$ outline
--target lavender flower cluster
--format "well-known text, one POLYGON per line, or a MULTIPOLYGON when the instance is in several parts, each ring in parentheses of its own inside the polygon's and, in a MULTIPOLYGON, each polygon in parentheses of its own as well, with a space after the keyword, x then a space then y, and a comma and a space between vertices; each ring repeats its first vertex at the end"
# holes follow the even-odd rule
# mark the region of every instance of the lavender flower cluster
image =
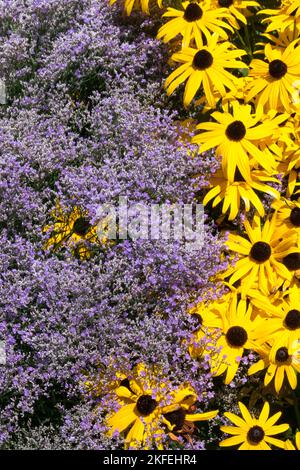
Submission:
POLYGON ((118 9, 109 9, 106 0, 5 0, 0 2, 0 76, 4 77, 7 85, 7 104, 0 107, 0 338, 6 341, 6 365, 0 365, 0 446, 5 449, 21 448, 112 449, 122 445, 117 439, 108 439, 104 432, 105 407, 101 405, 101 397, 91 398, 83 385, 88 376, 97 374, 99 364, 106 367, 114 356, 121 363, 133 365, 139 361, 159 364, 175 383, 187 381, 194 386, 200 397, 214 397, 211 375, 195 363, 181 346, 192 330, 192 320, 186 313, 191 301, 214 292, 215 282, 212 278, 223 266, 221 259, 222 238, 207 219, 204 245, 200 250, 188 252, 181 243, 162 241, 126 241, 95 253, 91 259, 83 261, 72 257, 68 251, 57 253, 44 250, 45 236, 43 230, 58 199, 65 208, 77 205, 88 210, 92 219, 100 203, 115 201, 120 195, 139 202, 190 202, 206 183, 208 175, 217 166, 212 156, 192 158, 178 141, 175 122, 178 118, 169 110, 161 88, 166 60, 164 48, 150 36, 151 21, 138 14, 125 21, 118 9))

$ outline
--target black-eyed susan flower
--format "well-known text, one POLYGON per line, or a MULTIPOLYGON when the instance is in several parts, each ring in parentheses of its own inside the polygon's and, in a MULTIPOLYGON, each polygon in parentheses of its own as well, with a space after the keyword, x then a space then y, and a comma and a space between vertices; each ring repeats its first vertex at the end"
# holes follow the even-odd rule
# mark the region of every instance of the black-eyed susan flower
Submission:
POLYGON ((220 168, 210 179, 210 183, 212 187, 203 199, 203 204, 206 205, 213 200, 212 205, 213 208, 217 206, 223 202, 222 207, 222 214, 226 214, 229 210, 228 220, 235 219, 241 207, 242 201, 246 212, 250 210, 251 206, 255 208, 262 218, 265 214, 265 210, 261 198, 257 192, 265 193, 270 195, 276 199, 280 199, 280 193, 274 188, 265 183, 280 183, 277 179, 268 175, 264 170, 252 170, 248 181, 245 180, 237 168, 235 172, 234 179, 229 178, 220 168))
POLYGON ((252 307, 250 303, 248 306, 246 300, 240 299, 237 294, 233 295, 225 313, 220 312, 220 317, 222 324, 219 337, 216 341, 216 345, 215 350, 207 350, 206 353, 210 356, 211 372, 213 376, 218 376, 226 373, 224 383, 228 384, 232 381, 238 369, 240 361, 243 355, 245 349, 253 349, 257 337, 256 330, 261 322, 261 318, 252 319, 252 307))
POLYGON ((275 425, 282 413, 279 412, 272 416, 270 416, 270 406, 266 401, 258 418, 253 417, 243 403, 239 402, 239 406, 242 417, 241 417, 229 412, 224 413, 224 416, 230 420, 235 426, 221 426, 221 431, 234 436, 221 441, 219 445, 222 447, 229 447, 239 445, 238 450, 271 450, 270 444, 283 449, 285 445, 283 441, 273 437, 273 436, 284 432, 288 430, 289 426, 288 424, 275 425))
POLYGON ((167 42, 174 38, 180 34, 182 37, 182 49, 190 46, 192 40, 195 40, 197 48, 201 48, 204 45, 203 38, 209 39, 212 33, 216 33, 223 39, 227 39, 228 36, 225 30, 233 31, 230 25, 224 22, 223 19, 230 17, 230 13, 223 8, 213 9, 210 7, 209 3, 200 1, 186 1, 182 3, 182 9, 168 8, 163 17, 173 18, 160 28, 158 32, 157 38, 167 42))
POLYGON ((126 447, 139 447, 144 445, 147 440, 152 440, 154 433, 160 434, 160 419, 165 406, 170 399, 167 388, 167 382, 158 380, 144 364, 139 364, 136 368, 131 379, 126 379, 120 382, 120 386, 116 388, 114 392, 117 397, 120 406, 118 411, 112 413, 107 420, 108 427, 110 428, 110 436, 116 432, 120 433, 125 432, 126 436, 125 443, 126 447))
POLYGON ((295 447, 293 444, 290 440, 285 441, 284 451, 285 450, 300 450, 300 432, 297 432, 295 436, 295 447))
MULTIPOLYGON (((276 31, 276 37, 274 34, 268 33, 263 33, 262 36, 268 40, 268 42, 272 43, 278 47, 284 49, 295 40, 295 31, 290 29, 287 29, 283 31, 276 31)), ((267 42, 258 42, 257 45, 261 45, 264 47, 266 43, 267 42)), ((257 50, 256 53, 262 53, 263 55, 264 49, 260 50, 257 50)), ((299 42, 300 38, 298 38, 299 42)))
POLYGON ((300 344, 300 297, 298 285, 295 285, 287 291, 279 304, 275 305, 260 298, 256 298, 254 301, 257 306, 267 312, 269 316, 264 323, 264 326, 260 325, 257 332, 257 335, 264 334, 264 340, 272 343, 271 356, 271 361, 275 361, 277 351, 282 347, 286 347, 289 355, 295 354, 295 351, 298 351, 300 344))
POLYGON ((264 9, 258 12, 258 14, 267 15, 267 18, 262 19, 262 23, 268 23, 267 27, 266 32, 279 31, 284 31, 287 29, 294 31, 294 40, 295 36, 300 29, 300 0, 282 0, 280 8, 274 9, 264 9))
POLYGON ((247 101, 251 101, 255 97, 257 106, 261 105, 266 109, 273 109, 279 111, 284 109, 288 112, 291 112, 292 98, 295 92, 294 84, 299 77, 300 73, 300 64, 299 62, 300 48, 298 40, 291 43, 286 49, 282 50, 277 47, 273 47, 269 44, 266 45, 264 50, 265 56, 265 60, 253 59, 250 65, 250 71, 249 76, 255 78, 249 85, 249 89, 247 93, 247 101))
POLYGON ((296 200, 289 200, 285 198, 280 198, 282 199, 278 199, 272 203, 272 207, 275 211, 276 223, 278 232, 283 238, 288 231, 289 237, 292 233, 293 229, 295 232, 295 238, 297 243, 297 235, 299 238, 300 232, 300 203, 296 200))
POLYGON ((232 105, 232 112, 213 112, 212 117, 218 122, 207 122, 198 124, 197 129, 202 132, 198 133, 193 139, 194 143, 200 144, 200 151, 204 152, 212 148, 216 148, 216 154, 222 157, 222 167, 230 179, 234 179, 235 171, 237 167, 246 181, 250 180, 250 158, 260 164, 264 169, 270 173, 274 172, 275 158, 272 158, 270 153, 262 152, 258 147, 258 143, 260 139, 271 139, 277 127, 277 122, 271 119, 263 123, 259 123, 262 117, 261 110, 255 114, 252 113, 250 105, 242 105, 235 101, 232 105))
POLYGON ((263 370, 266 369, 264 380, 264 386, 269 385, 274 378, 274 384, 276 392, 279 393, 283 385, 285 377, 286 377, 290 386, 294 390, 297 386, 297 375, 300 371, 300 356, 299 352, 300 346, 300 337, 299 339, 299 345, 294 348, 290 355, 287 347, 283 346, 279 347, 274 351, 275 355, 271 355, 271 348, 268 344, 264 344, 263 346, 256 348, 256 352, 258 352, 261 358, 258 362, 252 365, 249 369, 247 374, 251 375, 263 370))
POLYGON ((230 267, 224 274, 224 278, 229 277, 229 284, 233 285, 236 281, 241 280, 240 290, 243 296, 257 283, 259 290, 266 295, 283 284, 284 280, 291 280, 291 275, 287 267, 280 262, 292 253, 295 248, 293 248, 294 239, 288 236, 284 239, 279 239, 276 230, 276 217, 274 216, 266 221, 262 228, 259 215, 254 215, 252 226, 246 218, 244 222, 245 232, 246 237, 230 233, 227 244, 229 249, 239 255, 239 259, 234 266, 230 267))
POLYGON ((254 308, 253 309, 253 313, 255 316, 258 315, 262 318, 268 318, 272 316, 272 312, 266 309, 266 305, 270 304, 276 309, 278 305, 280 305, 284 302, 284 298, 287 294, 287 291, 284 292, 280 289, 271 291, 271 294, 265 295, 258 289, 258 285, 256 285, 247 292, 247 297, 252 304, 254 308))
POLYGON ((259 3, 255 1, 249 0, 210 0, 212 8, 225 8, 229 11, 232 16, 227 19, 233 27, 238 28, 239 26, 237 20, 247 25, 247 20, 244 13, 248 8, 253 7, 258 7, 259 3))
POLYGON ((46 249, 52 249, 56 251, 65 246, 69 246, 73 254, 81 259, 87 259, 91 256, 90 244, 100 243, 96 232, 96 226, 92 225, 88 216, 88 212, 76 206, 69 211, 64 211, 59 202, 57 202, 56 207, 52 213, 52 217, 55 222, 51 225, 44 227, 43 231, 50 235, 45 245, 46 249))
POLYGON ((180 84, 186 81, 183 103, 187 107, 191 102, 198 90, 203 88, 204 94, 209 105, 215 107, 219 95, 225 96, 228 89, 232 91, 236 89, 235 85, 237 78, 225 69, 235 69, 248 67, 242 62, 235 59, 246 54, 241 49, 233 49, 229 42, 224 42, 218 45, 218 35, 213 35, 208 41, 206 46, 202 46, 200 49, 186 48, 177 53, 173 54, 172 61, 183 64, 173 71, 166 81, 167 94, 171 95, 180 84))
MULTIPOLYGON (((149 14, 150 14, 149 7, 150 0, 124 0, 124 9, 128 17, 131 13, 133 9, 141 9, 144 13, 149 14)), ((162 7, 163 0, 157 0, 157 4, 161 9, 162 7)), ((118 0, 109 0, 110 5, 112 5, 118 0)))

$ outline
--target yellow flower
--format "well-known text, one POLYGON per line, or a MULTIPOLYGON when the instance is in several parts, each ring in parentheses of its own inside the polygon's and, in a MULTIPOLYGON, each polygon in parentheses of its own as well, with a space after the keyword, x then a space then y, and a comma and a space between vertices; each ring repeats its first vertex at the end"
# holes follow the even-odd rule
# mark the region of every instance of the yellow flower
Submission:
POLYGON ((264 334, 264 341, 272 341, 272 347, 270 357, 272 361, 275 361, 277 350, 282 347, 287 347, 289 355, 295 354, 296 350, 300 349, 300 300, 299 287, 296 285, 289 289, 279 305, 274 305, 268 301, 264 302, 260 298, 255 299, 255 304, 259 307, 267 312, 269 316, 266 320, 263 325, 259 326, 257 331, 257 335, 264 334))
MULTIPOLYGON (((288 46, 295 40, 295 33, 294 29, 292 29, 288 28, 283 31, 277 31, 275 36, 272 34, 268 33, 264 33, 261 35, 269 41, 267 42, 271 42, 279 48, 285 49, 288 46)), ((260 45, 265 46, 266 42, 258 42, 257 45, 260 45)), ((258 50, 254 53, 263 53, 264 49, 260 50, 258 50)), ((300 38, 298 38, 299 42, 300 38)))
POLYGON ((237 295, 234 294, 225 314, 221 310, 219 313, 222 324, 219 337, 216 341, 216 345, 214 350, 207 349, 206 354, 210 355, 211 371, 212 375, 217 376, 221 375, 226 372, 224 383, 229 384, 233 379, 238 369, 240 361, 243 355, 245 349, 251 349, 255 346, 255 342, 257 338, 256 330, 262 321, 259 317, 252 319, 252 307, 250 303, 248 306, 246 300, 239 300, 237 295))
POLYGON ((292 231, 296 232, 295 233, 295 238, 297 241, 297 235, 299 238, 300 230, 300 202, 288 200, 284 198, 274 201, 272 204, 272 208, 276 211, 275 215, 276 219, 277 231, 279 237, 285 237, 286 234, 291 235, 292 231))
POLYGON ((300 450, 300 432, 297 432, 295 438, 296 449, 290 440, 285 441, 284 451, 285 450, 300 450))
POLYGON ((222 100, 222 107, 223 111, 230 112, 232 108, 232 104, 237 101, 241 102, 245 101, 245 90, 247 89, 249 81, 250 81, 254 80, 248 76, 238 77, 236 84, 236 90, 235 92, 229 91, 226 93, 225 97, 221 97, 218 99, 222 100))
MULTIPOLYGON (((239 28, 238 20, 247 25, 247 19, 243 13, 247 8, 251 7, 260 6, 258 2, 254 1, 242 0, 210 0, 211 6, 213 8, 225 8, 231 13, 232 17, 228 19, 231 25, 235 28, 239 28)), ((249 12, 248 13, 249 16, 249 12)))
POLYGON ((221 431, 234 436, 224 440, 218 444, 222 447, 225 447, 239 445, 238 450, 271 450, 269 443, 284 450, 284 442, 272 436, 282 433, 288 430, 289 426, 288 424, 275 425, 282 413, 279 412, 270 417, 270 407, 267 401, 265 403, 258 419, 252 416, 244 404, 239 401, 239 406, 242 416, 242 418, 232 413, 227 412, 223 415, 236 425, 234 426, 221 426, 221 431))
POLYGON ((289 113, 291 110, 292 97, 295 92, 294 84, 299 77, 300 73, 300 65, 299 61, 300 47, 297 40, 289 44, 287 48, 282 51, 277 47, 273 47, 269 44, 266 45, 264 50, 265 56, 265 61, 255 59, 251 61, 249 76, 255 79, 249 83, 249 89, 247 93, 247 101, 251 101, 255 97, 257 106, 261 106, 279 111, 284 109, 289 113))
POLYGON ((267 220, 262 229, 260 216, 254 215, 252 227, 246 218, 244 222, 247 238, 231 233, 227 244, 228 248, 234 252, 239 254, 239 259, 234 266, 229 268, 224 274, 224 278, 230 277, 229 284, 233 285, 236 281, 241 280, 241 285, 240 289, 243 296, 246 296, 249 289, 253 288, 254 284, 258 281, 258 289, 267 296, 274 289, 283 284, 284 280, 291 280, 291 275, 286 265, 282 264, 279 260, 285 260, 293 251, 293 238, 287 236, 282 241, 278 238, 276 230, 276 217, 274 216, 269 220, 267 220))
POLYGON ((258 147, 259 140, 265 139, 270 141, 278 125, 275 119, 271 119, 263 123, 258 124, 262 117, 262 109, 255 114, 251 114, 251 105, 241 105, 237 102, 232 103, 233 113, 225 112, 213 112, 212 117, 218 122, 206 122, 197 125, 197 129, 201 131, 206 131, 196 135, 193 140, 194 143, 200 144, 200 151, 204 152, 212 148, 216 148, 216 154, 222 157, 222 164, 223 172, 227 174, 229 178, 234 179, 235 171, 237 167, 246 181, 251 180, 250 175, 250 158, 259 164, 270 173, 274 172, 275 160, 270 153, 262 152, 258 147))
POLYGON ((260 354, 261 358, 258 362, 254 364, 249 368, 248 373, 250 375, 254 374, 262 370, 267 368, 264 379, 264 386, 267 386, 272 380, 274 377, 274 383, 276 392, 279 393, 283 384, 285 376, 286 376, 290 385, 293 390, 297 387, 297 375, 300 371, 300 356, 299 352, 300 346, 300 337, 299 339, 299 344, 291 354, 289 354, 287 347, 283 346, 277 348, 275 352, 275 357, 270 354, 272 348, 267 344, 256 348, 256 351, 260 354))
POLYGON ((165 86, 167 89, 167 94, 171 95, 178 86, 187 80, 185 87, 184 97, 183 102, 186 107, 190 104, 198 90, 202 87, 208 103, 211 107, 216 107, 216 99, 215 88, 222 97, 226 95, 226 88, 232 91, 236 89, 235 84, 237 80, 235 76, 224 69, 228 68, 233 69, 248 67, 242 62, 235 60, 238 57, 245 55, 245 52, 239 49, 233 49, 229 42, 224 42, 218 45, 218 35, 214 35, 208 39, 207 45, 198 49, 188 48, 172 55, 172 60, 183 64, 172 72, 165 82, 165 86))
MULTIPOLYGON (((150 0, 124 0, 124 9, 127 15, 129 16, 134 8, 137 9, 141 9, 144 13, 149 14, 150 14, 149 8, 149 4, 150 0)), ((157 0, 157 3, 160 8, 162 8, 162 4, 163 0, 157 0)), ((112 5, 118 0, 109 0, 110 5, 112 5)))
POLYGON ((57 202, 55 210, 51 213, 55 224, 44 227, 43 232, 51 234, 45 245, 46 250, 51 248, 56 251, 64 246, 69 246, 73 254, 81 259, 88 259, 91 255, 90 245, 94 243, 99 243, 96 231, 96 226, 92 226, 88 217, 88 212, 76 206, 69 212, 63 210, 59 202, 57 202))
POLYGON ((269 15, 268 17, 262 20, 262 23, 269 23, 266 32, 275 31, 284 31, 287 29, 294 30, 294 40, 296 35, 298 35, 300 30, 300 0, 290 1, 292 0, 285 0, 281 2, 281 7, 277 9, 264 9, 258 12, 258 14, 269 15))
POLYGON ((179 34, 183 36, 182 44, 182 48, 189 47, 194 38, 197 48, 201 48, 204 44, 203 37, 205 37, 208 41, 212 32, 216 33, 223 39, 227 39, 227 34, 222 28, 234 31, 231 27, 223 21, 223 18, 227 18, 231 16, 224 8, 214 9, 210 8, 209 3, 198 1, 191 2, 185 0, 182 4, 182 11, 174 8, 168 8, 162 17, 168 17, 173 18, 159 29, 157 37, 158 39, 162 39, 167 42, 174 38, 179 34))
POLYGON ((273 196, 275 199, 279 199, 280 195, 278 191, 264 183, 267 182, 271 182, 280 183, 277 179, 270 176, 263 170, 252 170, 251 172, 249 181, 245 181, 237 168, 235 172, 234 179, 228 178, 226 174, 224 174, 222 169, 219 169, 210 179, 210 183, 213 188, 204 196, 203 204, 206 205, 213 199, 212 207, 214 208, 223 201, 222 210, 222 214, 226 214, 229 209, 228 221, 235 219, 241 206, 241 201, 243 201, 246 213, 248 212, 252 204, 262 218, 265 214, 264 206, 256 190, 273 196))

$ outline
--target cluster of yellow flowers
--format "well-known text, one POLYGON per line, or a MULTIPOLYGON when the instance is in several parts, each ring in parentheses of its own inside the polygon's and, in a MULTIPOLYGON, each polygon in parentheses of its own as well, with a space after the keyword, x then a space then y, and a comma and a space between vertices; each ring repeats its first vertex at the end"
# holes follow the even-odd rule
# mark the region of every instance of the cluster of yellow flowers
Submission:
POLYGON ((213 418, 218 414, 218 410, 201 413, 197 413, 195 404, 198 398, 194 389, 186 383, 174 388, 171 383, 157 366, 147 367, 144 363, 140 363, 127 373, 121 372, 117 373, 116 381, 109 385, 111 392, 108 396, 108 408, 112 409, 115 398, 117 411, 113 411, 108 415, 107 422, 110 430, 108 435, 112 436, 116 433, 125 433, 125 449, 134 449, 139 448, 150 449, 154 446, 159 449, 164 449, 163 439, 166 434, 173 442, 178 441, 180 435, 187 437, 191 434, 194 428, 194 422, 204 421, 213 418))
MULTIPOLYGON (((108 385, 110 392, 107 396, 107 407, 111 410, 107 418, 110 438, 122 432, 125 436, 125 449, 151 449, 156 448, 163 451, 167 437, 172 442, 182 443, 182 439, 192 442, 191 437, 195 430, 194 423, 209 420, 217 416, 218 410, 201 413, 195 412, 198 398, 194 389, 188 384, 183 384, 174 389, 171 383, 162 373, 157 366, 147 367, 141 362, 129 372, 118 372, 115 380, 108 385)), ((289 425, 285 423, 276 425, 282 413, 278 412, 271 416, 269 403, 265 402, 258 418, 253 417, 244 404, 239 402, 242 418, 228 411, 223 415, 236 426, 221 426, 221 431, 234 436, 220 442, 220 446, 240 445, 241 450, 271 450, 270 444, 282 449, 295 450, 293 443, 289 440, 283 441, 272 436, 288 431, 289 425)), ((297 449, 300 449, 300 432, 295 437, 297 449)), ((86 385, 91 389, 91 385, 89 381, 86 385)), ((96 395, 100 392, 96 390, 96 395)), ((107 387, 107 383, 103 388, 107 387)))
MULTIPOLYGON (((198 124, 193 142, 200 145, 201 153, 214 149, 222 167, 211 179, 211 188, 204 199, 204 205, 211 203, 213 211, 219 204, 222 214, 230 220, 235 219, 242 209, 253 217, 244 218, 242 234, 230 233, 227 245, 234 258, 237 254, 238 260, 221 276, 228 290, 222 298, 208 305, 200 303, 189 312, 199 317, 200 326, 189 349, 193 357, 209 356, 212 374, 216 376, 225 374, 225 383, 229 384, 235 376, 245 349, 255 351, 260 359, 249 368, 249 375, 264 371, 264 387, 272 383, 278 394, 287 383, 294 390, 297 386, 297 375, 300 371, 300 292, 297 274, 300 269, 300 248, 299 244, 300 206, 298 199, 298 171, 300 164, 299 140, 300 124, 299 86, 300 70, 299 26, 300 22, 300 2, 285 0, 279 9, 256 11, 256 15, 264 15, 263 23, 269 24, 255 53, 260 58, 252 58, 252 51, 237 49, 233 42, 228 42, 228 35, 239 28, 239 22, 245 24, 252 13, 247 9, 260 6, 254 1, 206 1, 183 2, 181 11, 169 7, 163 16, 174 17, 159 30, 158 37, 167 42, 179 34, 182 36, 181 49, 172 55, 170 62, 182 64, 168 76, 165 86, 170 96, 180 84, 185 83, 183 103, 187 108, 200 90, 205 95, 194 104, 209 114, 207 120, 198 124), (270 211, 266 211, 260 194, 265 193, 275 198, 270 211), (281 197, 279 190, 286 180, 286 197, 281 197), (250 55, 249 65, 240 59, 250 55), (215 343, 215 349, 210 345, 213 338, 215 343)), ((220 445, 239 445, 241 449, 266 449, 266 442, 284 447, 272 437, 268 442, 264 424, 269 412, 265 407, 256 425, 256 434, 252 436, 244 430, 242 434, 223 426, 222 431, 235 435, 220 445)), ((243 417, 248 424, 252 419, 244 405, 239 404, 243 417)), ((232 421, 243 429, 240 419, 227 415, 232 421)), ((278 432, 284 432, 283 426, 278 426, 278 432)))
MULTIPOLYGON (((264 373, 263 384, 273 388, 276 395, 288 387, 293 390, 297 388, 297 375, 300 371, 300 287, 298 277, 300 270, 300 177, 300 0, 283 0, 276 9, 264 9, 261 2, 242 0, 193 0, 176 2, 176 7, 167 7, 162 16, 168 21, 159 29, 157 37, 170 45, 170 64, 174 69, 165 82, 166 94, 171 95, 184 85, 183 104, 186 109, 193 105, 208 118, 195 126, 192 120, 187 124, 196 129, 192 142, 199 145, 200 153, 213 149, 220 162, 220 169, 210 178, 211 187, 202 201, 213 211, 230 221, 245 212, 241 234, 230 233, 227 244, 233 264, 220 277, 226 292, 221 298, 208 304, 204 302, 193 307, 189 313, 198 318, 199 326, 188 349, 193 358, 208 358, 213 376, 224 375, 226 384, 230 384, 235 376, 245 350, 255 351, 258 360, 249 367, 248 374, 264 373), (258 23, 266 26, 260 37, 252 31, 258 23), (275 199, 270 208, 262 199, 265 194, 275 199)), ((200 415, 190 416, 180 400, 189 391, 184 388, 173 396, 172 409, 164 409, 159 393, 154 400, 149 383, 146 396, 142 385, 126 378, 127 383, 114 390, 122 404, 120 410, 109 419, 112 429, 121 431, 134 422, 126 438, 132 444, 132 437, 140 442, 151 435, 142 427, 168 414, 176 416, 182 408, 187 421, 201 420, 200 415), (147 413, 139 408, 139 400, 148 404, 147 413), (136 422, 141 416, 142 424, 136 422)), ((285 442, 271 437, 288 429, 288 424, 275 425, 281 413, 269 417, 269 404, 265 402, 259 418, 254 418, 243 404, 238 403, 243 419, 231 413, 224 413, 237 427, 223 426, 220 430, 233 436, 220 443, 221 446, 239 445, 239 449, 270 449, 269 444, 288 450, 296 449, 290 441, 285 442)), ((124 0, 124 9, 128 15, 137 7, 149 15, 149 0, 124 0)), ((168 426, 169 432, 183 430, 183 419, 180 426, 170 419, 168 426)), ((300 449, 300 433, 297 433, 295 446, 300 449)), ((192 391, 189 406, 197 400, 192 391)), ((161 9, 166 2, 158 0, 158 5, 161 9)))

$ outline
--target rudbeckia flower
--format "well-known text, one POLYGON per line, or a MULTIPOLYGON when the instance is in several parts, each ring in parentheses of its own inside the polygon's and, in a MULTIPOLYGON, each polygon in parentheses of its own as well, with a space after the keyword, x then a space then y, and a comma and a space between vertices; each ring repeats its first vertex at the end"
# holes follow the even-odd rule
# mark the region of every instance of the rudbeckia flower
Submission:
MULTIPOLYGON (((141 9, 144 13, 149 14, 150 14, 149 8, 149 4, 150 0, 124 0, 124 9, 128 17, 131 13, 133 9, 141 9)), ((163 0, 157 0, 157 4, 161 9, 162 7, 163 0)), ((109 0, 110 5, 112 5, 118 0, 109 0)))
POLYGON ((229 42, 224 42, 218 45, 218 35, 213 35, 208 41, 206 46, 202 46, 200 49, 186 48, 179 52, 172 55, 172 60, 182 64, 170 74, 165 83, 167 90, 167 94, 171 95, 180 84, 186 81, 183 103, 187 107, 191 102, 199 89, 203 87, 204 93, 209 106, 216 107, 216 101, 215 88, 222 97, 226 95, 228 89, 232 91, 236 89, 235 84, 237 78, 225 69, 235 69, 248 67, 244 63, 236 60, 236 58, 240 57, 246 53, 239 49, 233 49, 229 42))
POLYGON ((243 418, 229 412, 224 413, 224 416, 230 420, 235 426, 221 426, 221 431, 234 436, 220 442, 220 447, 225 447, 239 445, 238 450, 271 450, 270 444, 283 449, 285 444, 283 441, 273 437, 273 436, 284 432, 288 430, 289 426, 288 424, 275 425, 282 413, 279 412, 272 416, 270 416, 270 407, 267 401, 265 402, 258 419, 252 416, 244 404, 239 401, 239 407, 243 418))
POLYGON ((246 300, 238 300, 238 296, 234 295, 229 305, 225 314, 220 314, 222 325, 219 337, 216 342, 215 350, 207 350, 206 354, 210 355, 211 369, 212 376, 218 376, 226 373, 224 383, 228 384, 232 381, 238 369, 240 361, 243 355, 245 349, 253 349, 257 336, 256 330, 258 326, 262 321, 260 318, 252 319, 252 307, 250 303, 248 306, 246 300))
POLYGON ((250 158, 258 163, 267 171, 274 174, 275 158, 272 158, 270 153, 263 152, 258 147, 258 143, 260 139, 267 139, 271 140, 277 126, 277 121, 271 119, 263 123, 259 123, 262 117, 262 110, 260 109, 256 114, 252 114, 250 105, 241 105, 237 102, 232 103, 232 113, 226 112, 213 112, 212 117, 218 122, 205 122, 197 125, 198 131, 204 131, 197 134, 193 139, 194 143, 200 144, 200 151, 204 152, 212 148, 216 148, 216 155, 222 157, 222 169, 233 181, 236 168, 238 168, 243 177, 246 181, 251 180, 250 173, 250 158))
POLYGON ((160 435, 160 420, 162 413, 167 405, 167 400, 170 398, 168 392, 166 383, 164 381, 160 382, 154 377, 143 364, 139 364, 132 379, 126 379, 120 382, 120 386, 113 391, 117 397, 120 404, 119 410, 108 417, 107 423, 110 430, 109 434, 113 435, 116 431, 120 433, 126 432, 125 447, 138 447, 144 445, 147 441, 152 440, 153 436, 156 432, 160 435))
POLYGON ((159 29, 157 38, 167 42, 174 38, 179 34, 182 36, 182 48, 189 47, 193 38, 198 48, 203 47, 204 43, 203 38, 205 37, 207 41, 213 32, 217 33, 222 39, 227 39, 228 36, 224 29, 233 30, 228 24, 223 21, 223 18, 227 18, 231 16, 224 8, 212 9, 208 3, 200 1, 189 2, 185 0, 182 4, 182 9, 168 8, 162 17, 168 17, 173 18, 159 29))
POLYGON ((296 448, 290 440, 285 441, 284 451, 285 450, 300 450, 300 432, 297 432, 295 438, 295 442, 296 448))
POLYGON ((281 3, 281 7, 276 9, 264 9, 259 11, 258 14, 267 15, 269 16, 261 21, 264 23, 269 23, 267 27, 266 32, 279 31, 284 31, 288 29, 295 31, 296 34, 300 29, 300 0, 290 1, 292 0, 283 0, 281 3))
POLYGON ((271 356, 271 360, 275 362, 276 354, 278 349, 286 347, 289 355, 295 354, 300 346, 300 302, 299 288, 296 284, 288 290, 279 305, 274 305, 266 299, 265 303, 261 298, 256 298, 254 301, 257 306, 265 311, 269 316, 264 323, 264 325, 258 326, 257 335, 264 334, 264 340, 272 342, 271 356))
MULTIPOLYGON (((258 7, 260 6, 258 2, 250 0, 210 0, 211 8, 225 8, 229 11, 232 16, 232 18, 227 19, 234 28, 239 28, 238 20, 243 23, 247 25, 247 19, 243 13, 250 7, 258 7)), ((249 11, 248 14, 249 16, 249 11)))
POLYGON ((293 391, 297 386, 297 375, 300 371, 300 356, 299 352, 300 346, 300 337, 299 339, 299 345, 295 347, 295 351, 292 351, 292 354, 289 354, 287 347, 283 346, 277 348, 274 352, 275 356, 270 354, 272 348, 267 344, 256 348, 256 352, 260 354, 261 358, 258 362, 254 364, 249 368, 248 373, 250 375, 254 374, 267 368, 264 379, 264 386, 269 385, 273 379, 276 392, 279 393, 283 385, 285 377, 286 377, 293 391))
POLYGON ((227 245, 230 250, 239 255, 239 259, 234 266, 230 267, 224 274, 224 278, 229 277, 229 284, 233 285, 236 281, 241 280, 241 285, 240 289, 243 296, 247 295, 247 291, 253 287, 256 281, 258 284, 258 289, 267 296, 274 289, 283 284, 284 280, 291 280, 291 275, 286 265, 282 264, 280 261, 291 254, 294 249, 293 247, 294 239, 288 236, 284 239, 279 239, 276 230, 276 216, 266 221, 262 228, 259 216, 254 215, 252 227, 247 219, 243 222, 246 232, 246 237, 230 233, 227 245))
POLYGON ((88 216, 88 212, 76 206, 69 212, 63 210, 59 202, 57 202, 55 210, 52 213, 52 217, 54 221, 53 225, 46 226, 43 230, 46 233, 51 234, 45 245, 46 250, 51 248, 56 251, 64 246, 69 246, 73 254, 81 259, 88 259, 91 255, 90 244, 97 243, 99 244, 99 240, 97 236, 96 227, 91 224, 88 216))
POLYGON ((278 232, 277 233, 283 238, 288 231, 288 235, 292 235, 292 229, 295 233, 295 238, 299 237, 300 233, 300 202, 293 200, 294 201, 284 198, 276 200, 272 204, 272 208, 276 211, 275 215, 276 219, 276 223, 278 232))
POLYGON ((287 48, 282 51, 277 47, 273 47, 269 44, 266 45, 264 50, 265 56, 265 60, 254 59, 250 64, 250 71, 249 76, 255 79, 249 83, 249 90, 247 93, 247 102, 256 97, 256 105, 265 107, 267 109, 281 110, 284 109, 289 113, 291 109, 292 98, 295 92, 294 84, 300 75, 300 65, 299 60, 300 50, 299 41, 297 40, 289 44, 287 48))
POLYGON ((256 191, 268 194, 278 200, 280 197, 279 191, 264 183, 269 182, 280 183, 277 179, 268 175, 264 170, 252 170, 248 182, 243 178, 238 169, 235 172, 234 179, 228 178, 220 168, 210 179, 210 184, 214 187, 204 196, 203 204, 206 205, 213 199, 212 207, 214 208, 223 201, 222 210, 222 214, 226 214, 229 209, 228 221, 235 219, 241 207, 241 200, 244 204, 245 211, 248 212, 252 206, 257 210, 258 213, 262 218, 265 214, 265 212, 263 203, 256 191))

